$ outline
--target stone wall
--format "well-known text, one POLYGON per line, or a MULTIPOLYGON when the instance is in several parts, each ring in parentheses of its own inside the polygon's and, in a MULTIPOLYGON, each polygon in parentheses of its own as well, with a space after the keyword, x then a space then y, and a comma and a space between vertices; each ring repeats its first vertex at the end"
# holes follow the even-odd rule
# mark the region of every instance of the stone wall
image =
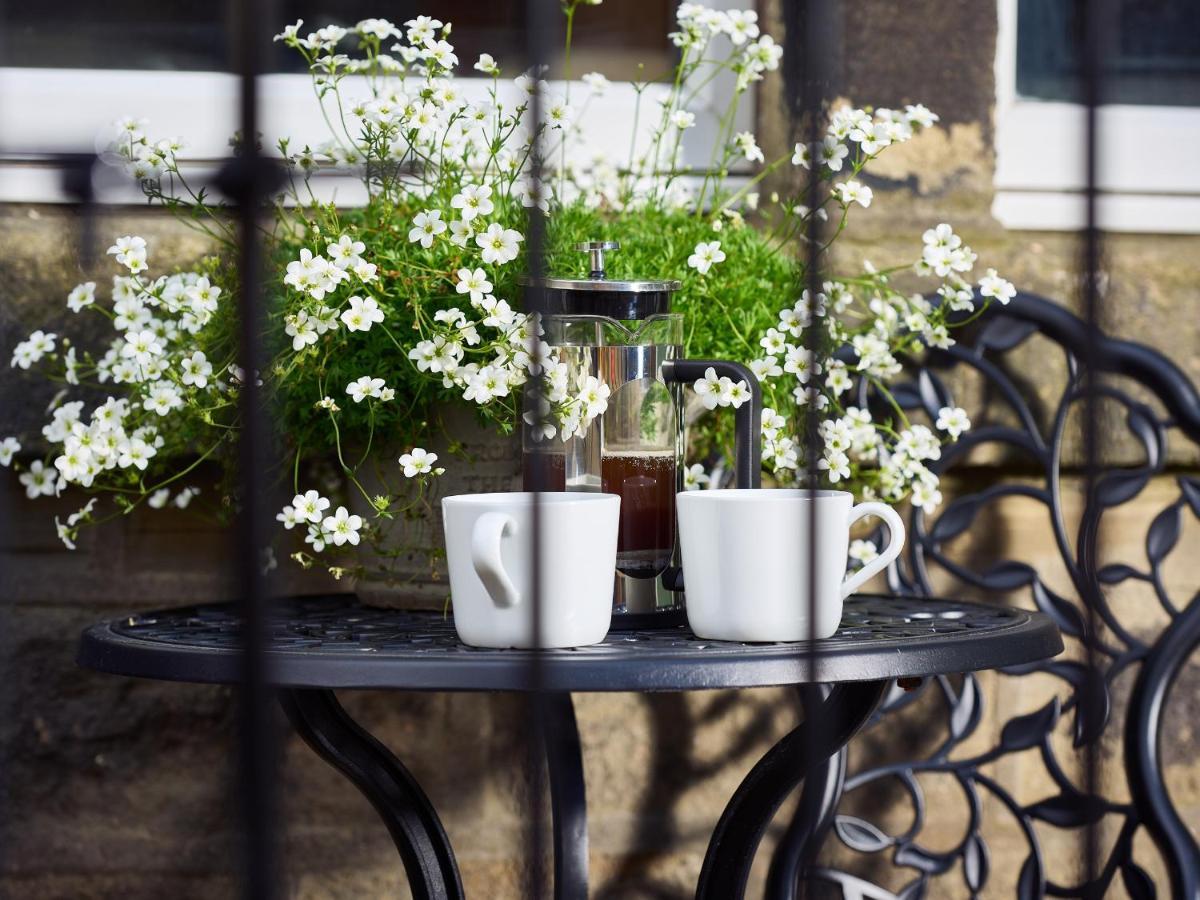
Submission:
MULTIPOLYGON (((91 674, 72 664, 78 632, 95 621, 134 610, 211 600, 228 594, 228 535, 173 511, 138 516, 96 534, 70 554, 54 538, 52 516, 75 509, 70 502, 30 501, 5 477, 0 492, 7 532, 0 536, 0 771, 0 895, 33 898, 137 898, 234 896, 236 809, 232 763, 237 737, 230 692, 221 688, 165 684, 91 674)), ((869 180, 877 198, 841 242, 839 261, 848 266, 867 256, 880 266, 915 255, 923 228, 950 220, 986 261, 1024 287, 1077 308, 1076 239, 1070 234, 1005 232, 991 217, 994 4, 985 0, 914 0, 900 14, 890 0, 848 0, 843 5, 834 92, 857 103, 888 105, 922 101, 941 114, 943 127, 890 154, 869 180)), ((708 831, 750 762, 796 721, 795 703, 784 690, 690 696, 583 696, 577 700, 590 795, 594 897, 687 897, 695 884, 708 831)), ((513 698, 356 692, 344 695, 345 706, 405 759, 441 809, 461 862, 469 897, 528 897, 523 825, 530 807, 519 704, 513 698)), ((289 896, 308 898, 404 896, 403 877, 386 833, 365 801, 295 739, 286 737, 280 771, 285 813, 284 864, 289 896)), ((1114 333, 1155 345, 1200 382, 1198 238, 1119 235, 1107 239, 1106 326, 1114 333)), ((0 340, 6 348, 31 327, 70 328, 61 300, 79 279, 76 214, 59 207, 0 207, 0 340)), ((1046 538, 1044 514, 1016 500, 971 531, 953 551, 973 560, 1014 558, 1054 573, 1056 556, 1046 538)), ((1200 768, 1195 761, 1194 671, 1188 672, 1173 696, 1181 700, 1168 719, 1163 756, 1173 794, 1193 829, 1200 820, 1200 768)), ((944 712, 930 690, 901 720, 866 733, 855 745, 851 766, 926 749, 944 712)), ((1047 684, 985 673, 979 679, 987 710, 972 748, 994 743, 1004 722, 1046 702, 1047 684)), ((187 261, 204 248, 196 236, 143 209, 105 211, 94 234, 143 233, 163 258, 187 261)), ((994 873, 985 896, 1010 896, 1025 851, 1019 834, 997 802, 983 806, 994 873)), ((1165 503, 1172 484, 1164 477, 1135 501, 1106 537, 1106 555, 1138 560, 1146 523, 1165 503)), ((0 382, 0 435, 37 421, 48 397, 6 368, 0 382)), ((930 846, 950 848, 963 834, 962 800, 954 785, 930 781, 930 846)), ((793 130, 777 78, 763 88, 759 133, 769 152, 789 145, 793 130)), ((1168 574, 1176 597, 1186 602, 1200 577, 1199 531, 1190 518, 1168 574)), ((993 766, 992 774, 1031 801, 1047 789, 1037 758, 1026 754, 993 766)), ((1049 393, 1062 375, 1062 365, 1031 350, 1021 365, 1030 391, 1049 393)), ((903 825, 901 798, 885 793, 849 801, 883 822, 903 825)), ((1123 602, 1138 634, 1153 635, 1163 622, 1147 597, 1128 596, 1123 602)), ((1079 857, 1079 835, 1042 833, 1050 859, 1079 857)), ((1026 477, 999 458, 982 461, 970 481, 1026 477)), ((1182 441, 1171 449, 1171 466, 1191 471, 1200 459, 1197 446, 1182 441)), ((850 864, 898 887, 883 859, 859 857, 850 864)), ((1141 836, 1139 854, 1165 896, 1161 862, 1141 836)), ((937 881, 932 896, 965 897, 959 872, 937 881)), ((1119 747, 1105 744, 1106 778, 1119 783, 1119 747)), ((1137 448, 1122 441, 1112 448, 1112 461, 1134 462, 1137 448)), ((1065 721, 1055 742, 1077 772, 1065 721)), ((772 0, 765 12, 778 19, 782 0, 772 0)))

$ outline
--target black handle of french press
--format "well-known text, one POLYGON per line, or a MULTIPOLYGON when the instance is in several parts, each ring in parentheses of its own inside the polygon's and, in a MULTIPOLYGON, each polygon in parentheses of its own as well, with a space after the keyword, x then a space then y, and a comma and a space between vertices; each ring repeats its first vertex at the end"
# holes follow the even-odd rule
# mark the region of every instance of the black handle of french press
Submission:
POLYGON ((745 381, 751 397, 735 410, 735 486, 740 489, 761 488, 761 421, 762 399, 760 386, 757 378, 746 366, 732 361, 687 359, 683 360, 669 360, 661 366, 663 381, 690 384, 705 377, 708 368, 714 369, 718 377, 728 377, 734 381, 745 381))
MULTIPOLYGON (((734 467, 736 489, 761 488, 761 417, 762 403, 761 390, 758 380, 746 366, 732 361, 687 359, 689 360, 669 360, 661 366, 663 381, 689 384, 706 377, 707 369, 713 368, 718 377, 725 376, 734 381, 745 381, 751 397, 735 410, 735 458, 734 467)), ((671 567, 662 574, 663 585, 669 590, 684 591, 684 573, 680 568, 671 567)))

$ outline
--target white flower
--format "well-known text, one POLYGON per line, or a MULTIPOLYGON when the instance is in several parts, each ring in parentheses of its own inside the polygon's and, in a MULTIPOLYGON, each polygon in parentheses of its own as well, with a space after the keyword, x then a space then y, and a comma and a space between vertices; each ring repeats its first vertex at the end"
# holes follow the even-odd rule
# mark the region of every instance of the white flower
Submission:
POLYGON ((734 139, 734 143, 747 161, 755 162, 753 161, 764 162, 764 157, 763 152, 756 142, 755 136, 750 132, 746 131, 737 133, 734 139))
POLYGON ((505 370, 496 366, 489 365, 481 368, 468 380, 463 396, 467 400, 472 400, 481 405, 485 404, 495 397, 508 395, 510 391, 509 376, 505 370))
POLYGON ((878 557, 878 550, 876 546, 872 541, 860 539, 856 539, 851 542, 848 552, 849 557, 860 565, 864 565, 873 561, 878 557))
POLYGON ((296 44, 299 40, 298 35, 299 28, 303 25, 303 20, 299 19, 292 25, 286 26, 281 33, 275 35, 273 39, 275 42, 282 41, 290 45, 296 44))
POLYGON ((291 504, 298 522, 306 522, 320 524, 323 518, 322 512, 330 507, 330 501, 322 496, 315 490, 310 490, 305 493, 295 495, 291 504))
POLYGON ((76 353, 76 349, 73 345, 66 352, 64 356, 64 378, 67 383, 71 385, 79 385, 78 370, 78 363, 76 353))
POLYGON ((815 374, 820 374, 821 370, 820 364, 814 362, 812 352, 805 347, 788 344, 783 368, 784 371, 795 375, 797 380, 802 384, 806 384, 811 376, 815 374))
POLYGON ((555 99, 548 107, 545 113, 545 119, 552 129, 564 130, 569 127, 573 113, 572 108, 562 99, 555 99))
POLYGON ((459 193, 455 194, 451 200, 451 206, 458 210, 462 222, 467 223, 480 216, 488 216, 494 209, 494 202, 490 199, 492 192, 492 187, 485 185, 466 184, 462 187, 459 193))
POLYGON ((469 239, 475 234, 469 222, 460 220, 450 222, 449 226, 451 243, 459 247, 466 248, 469 239))
POLYGON ((154 446, 138 437, 131 437, 121 442, 117 449, 119 454, 117 462, 118 466, 123 469, 134 467, 142 471, 146 469, 150 458, 158 453, 154 446))
POLYGON ((146 242, 143 238, 136 236, 126 236, 117 239, 114 245, 107 250, 108 254, 113 255, 118 263, 125 266, 132 274, 136 274, 147 269, 147 253, 146 242))
POLYGON ((761 412, 761 428, 763 436, 768 440, 773 441, 779 436, 779 432, 786 427, 787 423, 786 419, 771 407, 764 407, 761 412))
POLYGON ((345 386, 347 392, 357 404, 366 398, 380 398, 386 382, 383 378, 373 378, 369 376, 363 376, 345 386))
POLYGON ((445 69, 451 69, 458 64, 458 59, 451 44, 444 40, 428 41, 422 49, 422 53, 427 62, 431 62, 445 69))
POLYGON ((826 379, 826 385, 835 396, 839 396, 852 388, 853 382, 849 374, 845 363, 836 359, 828 362, 828 373, 826 379))
POLYGON ((376 276, 377 266, 365 260, 359 259, 352 264, 350 269, 359 280, 366 283, 376 280, 376 276))
POLYGON ((492 223, 484 233, 476 235, 476 242, 482 249, 482 257, 485 264, 502 265, 516 258, 518 254, 518 243, 523 241, 523 236, 517 231, 510 229, 505 229, 500 224, 492 223))
POLYGON ((604 94, 610 86, 610 82, 604 75, 598 72, 591 72, 583 75, 581 79, 589 88, 593 94, 599 96, 604 94))
POLYGON ((870 206, 873 195, 872 189, 855 180, 849 180, 835 185, 833 191, 843 204, 848 205, 853 202, 859 203, 862 207, 866 208, 870 206))
POLYGON ((757 359, 752 361, 749 366, 756 378, 761 382, 769 378, 779 376, 783 374, 783 370, 779 365, 775 356, 768 356, 763 358, 757 359))
POLYGON ((703 404, 707 409, 714 409, 718 406, 726 406, 729 402, 727 394, 728 389, 732 387, 732 382, 726 377, 717 377, 714 367, 708 367, 705 372, 704 377, 696 381, 693 386, 695 392, 700 397, 703 404))
POLYGON ((391 37, 399 38, 402 34, 393 23, 385 19, 377 18, 370 18, 359 21, 354 29, 364 36, 373 36, 382 41, 391 37))
POLYGON ((911 496, 911 503, 915 507, 923 510, 927 513, 931 513, 942 501, 942 495, 938 487, 938 479, 927 470, 923 470, 922 476, 913 486, 911 496))
POLYGON ((962 433, 970 429, 971 425, 970 421, 965 410, 959 407, 943 407, 939 411, 935 424, 938 429, 947 432, 951 438, 957 440, 962 433))
POLYGON ((760 32, 757 22, 757 12, 750 10, 729 10, 722 20, 722 24, 732 43, 736 46, 740 46, 748 41, 758 37, 760 32))
POLYGON ((702 275, 707 274, 712 266, 726 259, 726 255, 721 249, 721 241, 699 242, 695 247, 693 253, 687 260, 688 266, 694 268, 702 275))
POLYGON ((166 416, 173 410, 181 407, 185 404, 178 388, 170 381, 158 381, 151 386, 142 405, 144 410, 156 412, 159 416, 166 416))
POLYGON ((954 233, 952 228, 949 224, 941 223, 934 228, 928 229, 922 234, 922 239, 925 246, 936 247, 946 247, 952 250, 962 246, 962 239, 954 233))
POLYGON ((358 296, 351 296, 348 301, 350 307, 341 314, 340 319, 349 331, 369 331, 373 324, 384 322, 385 316, 374 298, 362 298, 358 296))
POLYGON ((989 268, 983 278, 979 282, 981 296, 996 298, 1001 304, 1006 305, 1016 294, 1015 286, 1010 282, 1000 277, 995 269, 989 268))
POLYGON ((489 294, 493 289, 492 283, 487 280, 487 276, 480 267, 473 270, 466 268, 461 268, 456 273, 458 280, 455 291, 459 294, 469 294, 472 303, 477 303, 483 299, 484 295, 489 294))
POLYGON ((172 504, 180 509, 186 509, 190 503, 192 499, 200 493, 199 487, 188 486, 181 490, 176 496, 172 504))
POLYGON ((357 515, 351 515, 344 506, 339 506, 333 516, 326 517, 321 524, 323 531, 328 533, 333 544, 339 546, 348 543, 356 546, 359 542, 359 531, 362 526, 362 518, 357 515))
POLYGON ((705 484, 710 483, 710 477, 704 470, 702 464, 694 464, 689 467, 685 468, 683 473, 684 485, 684 490, 698 490, 705 484))
POLYGON ((849 154, 849 147, 833 136, 826 136, 820 147, 821 162, 834 172, 840 171, 843 165, 843 161, 849 154))
POLYGON ((399 457, 398 461, 403 469, 403 473, 406 478, 412 478, 418 475, 429 474, 433 469, 433 464, 438 460, 438 455, 422 448, 417 447, 399 457))
POLYGON ((15 347, 10 367, 14 366, 28 370, 31 364, 38 362, 43 356, 54 351, 57 334, 36 330, 25 341, 21 342, 15 347))
POLYGON ((33 460, 30 465, 28 470, 20 474, 18 481, 25 487, 27 499, 35 499, 40 496, 50 496, 56 493, 56 479, 53 471, 46 468, 41 460, 33 460))
POLYGON ((488 314, 481 322, 486 327, 505 329, 514 323, 516 315, 507 301, 498 299, 491 295, 487 295, 477 303, 472 304, 488 314))
POLYGON ((829 482, 834 483, 850 477, 849 459, 845 451, 826 449, 822 458, 818 460, 817 467, 828 472, 829 482))
POLYGON ((730 406, 735 409, 739 407, 753 396, 746 381, 740 380, 728 386, 725 390, 725 395, 730 406))
POLYGON ((60 522, 56 515, 54 521, 56 528, 57 535, 65 547, 70 550, 76 550, 76 545, 73 539, 76 535, 77 530, 60 522))
POLYGON ((0 466, 9 467, 15 454, 21 451, 21 444, 16 438, 11 436, 3 439, 0 443, 0 466))
POLYGON ((408 238, 410 242, 420 242, 422 247, 427 249, 431 247, 435 237, 446 230, 447 225, 441 218, 441 210, 432 209, 421 212, 414 217, 413 226, 409 233, 408 238))
POLYGON ((436 371, 439 347, 435 341, 425 340, 420 342, 408 352, 407 357, 415 362, 419 371, 436 371))
POLYGON ((669 120, 671 125, 680 130, 685 130, 694 126, 696 121, 696 117, 694 113, 684 110, 676 110, 671 115, 669 120))
POLYGON ((433 39, 437 30, 443 28, 443 22, 425 15, 420 15, 415 18, 406 21, 407 36, 410 43, 417 46, 421 45, 433 39))
POLYGON ((181 381, 186 385, 193 385, 198 388, 203 388, 207 386, 209 376, 213 374, 213 367, 202 351, 196 351, 189 357, 184 357, 180 362, 180 368, 182 372, 181 381))
POLYGON ((285 505, 280 513, 277 514, 276 520, 282 523, 283 527, 287 530, 291 530, 296 525, 308 521, 299 514, 294 506, 290 505, 285 505))
POLYGON ((540 185, 540 190, 536 189, 532 181, 523 178, 514 183, 513 188, 514 195, 521 201, 523 207, 532 208, 535 204, 543 212, 549 212, 549 197, 545 184, 540 185))
POLYGON ((164 348, 157 334, 149 329, 140 331, 130 331, 125 334, 121 355, 127 358, 132 358, 139 366, 144 366, 151 362, 155 357, 162 355, 164 348))
POLYGON ((365 244, 361 241, 356 241, 348 235, 342 235, 337 242, 327 244, 327 252, 334 265, 342 269, 347 269, 360 260, 361 255, 365 250, 365 244))
POLYGON ((161 488, 150 495, 147 501, 149 507, 155 509, 162 509, 168 503, 171 491, 167 488, 161 488))
POLYGON ((774 356, 784 352, 787 345, 786 338, 782 332, 775 328, 769 328, 760 341, 760 346, 762 346, 768 355, 774 356))
POLYGON ((939 120, 939 117, 922 104, 906 106, 905 111, 906 117, 910 124, 919 126, 925 128, 930 127, 939 120))
POLYGON ((285 320, 285 333, 293 338, 292 345, 294 350, 298 352, 302 350, 308 345, 315 344, 318 338, 320 323, 315 319, 311 318, 305 310, 301 310, 295 314, 287 316, 285 320))
POLYGON ((482 53, 473 67, 476 70, 495 77, 500 75, 500 68, 492 56, 486 53, 482 53))
POLYGON ((95 294, 96 282, 87 282, 78 285, 72 289, 67 298, 67 305, 72 312, 78 313, 85 307, 93 304, 95 300, 95 294))
POLYGON ((611 388, 594 376, 588 375, 585 380, 578 394, 578 398, 583 410, 582 414, 584 419, 590 420, 604 413, 608 405, 608 399, 611 393, 611 388))

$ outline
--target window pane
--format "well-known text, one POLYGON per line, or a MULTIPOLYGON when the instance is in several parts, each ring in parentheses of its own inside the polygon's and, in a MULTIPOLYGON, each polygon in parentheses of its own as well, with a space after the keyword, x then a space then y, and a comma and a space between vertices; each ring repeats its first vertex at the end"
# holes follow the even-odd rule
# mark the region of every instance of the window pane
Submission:
MULTIPOLYGON (((1105 79, 1103 103, 1200 106, 1200 3, 1195 0, 1115 0, 1116 18, 1104 52, 1105 79)), ((1051 100, 1079 101, 1080 55, 1081 38, 1078 11, 1087 0, 1018 0, 1017 90, 1021 96, 1051 100)))
MULTIPOLYGON (((41 3, 5 4, 0 29, 0 63, 6 66, 230 71, 228 6, 212 0, 173 0, 166 4, 144 0, 55 0, 41 3)), ((525 0, 441 0, 437 3, 402 0, 382 4, 377 0, 283 0, 275 4, 281 18, 277 28, 303 18, 306 30, 329 24, 351 26, 358 20, 383 14, 399 25, 419 14, 432 14, 454 25, 450 41, 455 45, 462 74, 472 74, 471 67, 481 52, 491 52, 509 78, 521 71, 525 44, 525 0)), ((613 79, 664 79, 677 57, 666 36, 673 26, 671 0, 629 0, 578 9, 572 58, 574 76, 596 69, 613 79)), ((272 71, 303 71, 298 55, 276 44, 266 49, 272 71)), ((555 46, 551 57, 560 63, 561 46, 555 46)), ((562 74, 559 63, 552 75, 562 74)))

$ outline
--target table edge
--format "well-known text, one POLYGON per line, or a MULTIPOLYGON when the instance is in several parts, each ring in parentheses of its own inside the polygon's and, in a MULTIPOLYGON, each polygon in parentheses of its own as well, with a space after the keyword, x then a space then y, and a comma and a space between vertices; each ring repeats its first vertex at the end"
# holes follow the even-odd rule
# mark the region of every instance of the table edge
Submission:
MULTIPOLYGON (((581 661, 560 657, 555 650, 543 655, 539 684, 542 690, 578 692, 665 692, 759 687, 932 676, 1023 665, 1050 659, 1064 650, 1061 635, 1051 620, 1042 613, 1021 609, 1026 619, 1006 630, 1002 642, 988 642, 968 632, 938 636, 937 656, 953 652, 956 665, 932 665, 921 649, 902 651, 884 642, 866 643, 851 654, 826 653, 809 660, 798 645, 777 645, 780 651, 731 660, 717 656, 703 665, 661 657, 660 667, 645 666, 647 678, 630 677, 613 687, 605 661, 581 661)), ((342 653, 326 651, 318 660, 296 658, 292 653, 268 651, 268 683, 277 687, 491 692, 532 690, 530 659, 532 650, 474 657, 469 664, 455 667, 431 666, 421 659, 381 658, 366 664, 363 651, 342 653)), ((76 659, 79 666, 104 673, 188 683, 235 684, 239 681, 238 656, 223 648, 184 647, 139 640, 115 633, 108 621, 84 629, 76 659)), ((656 653, 647 650, 643 662, 653 663, 656 653)))

